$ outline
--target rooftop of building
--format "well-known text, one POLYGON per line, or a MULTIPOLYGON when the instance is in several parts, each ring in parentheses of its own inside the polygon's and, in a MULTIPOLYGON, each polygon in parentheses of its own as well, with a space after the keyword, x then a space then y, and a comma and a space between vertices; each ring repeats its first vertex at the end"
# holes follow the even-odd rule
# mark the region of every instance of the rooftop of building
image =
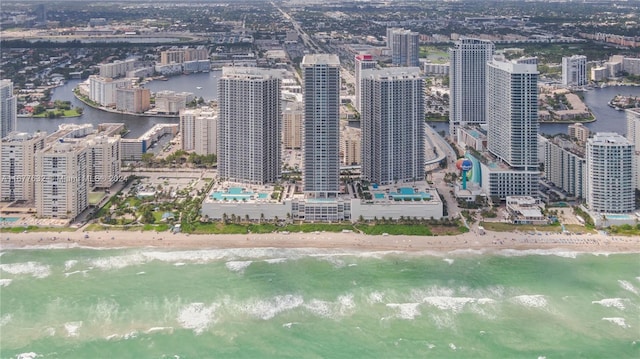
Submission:
POLYGON ((28 133, 24 132, 17 132, 13 131, 15 132, 11 132, 5 136, 2 140, 3 143, 22 142, 30 140, 37 137, 46 137, 47 133, 45 132, 28 133))
POLYGON ((284 70, 253 67, 246 67, 242 66, 236 67, 230 67, 226 66, 222 68, 222 79, 228 78, 245 79, 251 80, 260 79, 264 79, 281 78, 285 76, 285 72, 284 70))
POLYGON ((304 56, 302 62, 301 66, 325 65, 332 66, 340 66, 340 62, 338 56, 334 54, 310 54, 304 56))
POLYGON ((375 80, 384 80, 409 79, 421 79, 420 74, 420 69, 417 67, 386 67, 388 68, 376 69, 366 69, 361 72, 361 78, 371 78, 375 80))
POLYGON ((612 146, 631 145, 628 139, 617 133, 609 132, 599 132, 594 134, 594 136, 588 140, 589 145, 608 146, 612 146))

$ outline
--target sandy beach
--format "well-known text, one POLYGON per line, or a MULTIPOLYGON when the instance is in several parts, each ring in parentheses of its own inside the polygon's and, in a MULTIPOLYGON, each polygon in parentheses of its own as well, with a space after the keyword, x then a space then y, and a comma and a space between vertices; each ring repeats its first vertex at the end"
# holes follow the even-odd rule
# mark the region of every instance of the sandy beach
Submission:
POLYGON ((78 232, 53 232, 1 233, 0 250, 43 246, 68 247, 118 248, 123 247, 148 247, 180 249, 231 248, 329 248, 374 251, 427 251, 446 252, 458 250, 478 250, 490 252, 507 249, 522 250, 549 250, 562 249, 581 252, 640 252, 640 237, 609 236, 598 234, 582 235, 509 233, 488 231, 483 236, 472 232, 454 236, 377 236, 354 233, 289 233, 214 235, 174 234, 167 232, 138 232, 118 231, 78 232))

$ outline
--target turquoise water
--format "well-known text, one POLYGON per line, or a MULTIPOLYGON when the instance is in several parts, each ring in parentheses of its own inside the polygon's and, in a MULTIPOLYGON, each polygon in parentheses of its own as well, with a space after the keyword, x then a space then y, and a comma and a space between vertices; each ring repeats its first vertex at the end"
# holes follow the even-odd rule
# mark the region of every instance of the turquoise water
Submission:
POLYGON ((21 218, 19 217, 0 217, 0 223, 5 222, 15 222, 19 220, 21 218))
MULTIPOLYGON (((219 191, 213 192, 209 197, 216 200, 223 200, 223 199, 240 201, 241 200, 248 200, 254 197, 256 193, 250 192, 245 192, 243 188, 239 187, 231 187, 225 192, 219 191)), ((269 193, 257 193, 257 197, 259 199, 265 199, 269 197, 269 193)))
POLYGON ((164 250, 151 248, 99 250, 77 248, 4 250, 0 258, 0 357, 75 358, 283 358, 633 358, 640 357, 640 256, 636 254, 591 255, 568 252, 507 251, 492 255, 466 251, 443 254, 388 253, 301 249, 164 250))

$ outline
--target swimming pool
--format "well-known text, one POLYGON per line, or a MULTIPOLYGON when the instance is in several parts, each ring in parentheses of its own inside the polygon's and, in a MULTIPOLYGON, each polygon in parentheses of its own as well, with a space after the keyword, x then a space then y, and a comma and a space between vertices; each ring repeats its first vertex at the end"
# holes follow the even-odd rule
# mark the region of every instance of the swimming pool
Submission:
POLYGON ((10 222, 10 223, 18 221, 21 218, 19 217, 0 217, 0 223, 3 223, 10 222))

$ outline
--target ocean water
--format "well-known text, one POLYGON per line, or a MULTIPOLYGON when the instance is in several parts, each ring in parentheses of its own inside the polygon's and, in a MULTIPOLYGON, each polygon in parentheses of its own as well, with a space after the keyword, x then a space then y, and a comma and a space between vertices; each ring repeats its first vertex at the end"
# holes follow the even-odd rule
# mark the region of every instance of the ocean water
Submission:
POLYGON ((640 254, 581 254, 572 252, 510 251, 490 254, 463 250, 444 254, 426 253, 370 252, 310 249, 251 249, 199 250, 49 248, 4 250, 0 255, 0 358, 459 358, 640 358, 640 254))

